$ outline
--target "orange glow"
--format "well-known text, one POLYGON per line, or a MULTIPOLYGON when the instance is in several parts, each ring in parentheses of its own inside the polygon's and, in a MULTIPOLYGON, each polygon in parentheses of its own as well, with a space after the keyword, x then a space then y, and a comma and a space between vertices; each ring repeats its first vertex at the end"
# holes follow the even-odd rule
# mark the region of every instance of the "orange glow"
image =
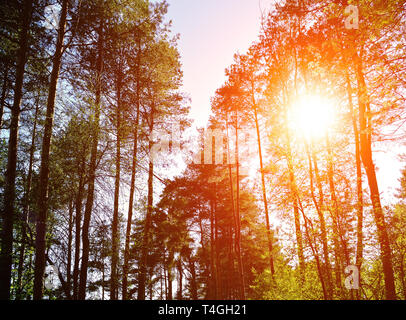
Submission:
POLYGON ((318 139, 323 137, 330 127, 334 124, 335 114, 335 110, 334 103, 324 97, 317 95, 305 95, 300 97, 296 103, 291 108, 289 116, 289 125, 292 130, 296 132, 299 136, 303 136, 307 139, 318 139))

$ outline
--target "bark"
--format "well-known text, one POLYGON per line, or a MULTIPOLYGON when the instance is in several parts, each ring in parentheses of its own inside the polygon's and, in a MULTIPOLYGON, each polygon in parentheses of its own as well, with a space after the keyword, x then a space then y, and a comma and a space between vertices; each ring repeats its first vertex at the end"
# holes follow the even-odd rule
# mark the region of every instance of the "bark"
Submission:
POLYGON ((68 235, 67 256, 67 265, 66 269, 67 277, 67 281, 68 291, 71 292, 72 272, 71 274, 72 260, 72 250, 73 230, 73 201, 71 201, 69 205, 69 216, 68 235))
POLYGON ((316 262, 316 264, 318 275, 322 288, 324 299, 326 300, 330 299, 328 291, 326 285, 321 267, 320 259, 319 256, 318 251, 315 247, 313 243, 315 243, 314 230, 314 229, 310 220, 305 216, 303 208, 301 204, 300 205, 302 215, 304 219, 305 233, 307 238, 314 258, 316 262), (311 229, 311 232, 312 236, 311 238, 309 229, 311 229))
POLYGON ((33 128, 32 133, 30 151, 29 164, 27 178, 27 183, 24 198, 23 216, 22 227, 21 234, 22 232, 22 241, 19 254, 17 285, 16 299, 20 299, 21 292, 22 288, 22 277, 24 265, 25 254, 25 250, 27 239, 27 230, 29 211, 30 198, 32 179, 33 164, 34 160, 35 144, 36 133, 38 112, 39 112, 39 103, 37 102, 35 111, 33 128))
POLYGON ((238 138, 239 140, 238 131, 238 110, 236 110, 236 121, 235 128, 236 146, 235 150, 236 168, 236 227, 236 248, 238 261, 238 265, 240 285, 240 299, 245 301, 245 282, 243 265, 242 261, 241 246, 241 228, 240 205, 240 196, 239 191, 240 193, 239 178, 239 157, 238 138))
POLYGON ((180 256, 177 265, 178 277, 179 275, 178 290, 177 299, 179 300, 183 300, 183 277, 182 262, 180 256))
POLYGON ((85 184, 85 178, 84 174, 85 166, 85 159, 82 158, 80 162, 80 169, 79 176, 80 174, 78 190, 75 201, 75 209, 76 213, 75 218, 75 253, 74 258, 73 281, 73 298, 78 300, 79 273, 79 262, 80 258, 81 238, 81 232, 82 210, 82 205, 83 195, 85 184))
POLYGON ((372 156, 372 150, 371 133, 372 129, 370 107, 369 98, 364 76, 361 58, 356 52, 354 61, 358 87, 359 122, 361 158, 366 172, 370 191, 370 196, 373 208, 373 212, 378 235, 378 239, 380 246, 380 253, 383 267, 385 286, 385 297, 389 300, 397 300, 396 294, 390 244, 383 211, 381 204, 379 190, 376 176, 376 172, 372 156))
POLYGON ((48 193, 49 171, 49 160, 54 114, 56 90, 63 51, 63 43, 65 30, 65 26, 68 8, 68 0, 64 0, 62 4, 57 41, 54 55, 47 102, 46 118, 44 128, 41 157, 41 164, 39 182, 40 188, 38 202, 38 214, 36 224, 36 250, 35 261, 34 284, 34 300, 42 299, 43 291, 43 279, 45 268, 45 251, 46 245, 45 241, 46 233, 46 223, 48 207, 48 193))
POLYGON ((173 256, 173 251, 170 251, 169 253, 167 265, 167 281, 168 291, 167 300, 172 300, 173 298, 172 277, 172 268, 173 256))
POLYGON ((0 300, 6 300, 10 299, 11 272, 12 264, 13 230, 15 193, 16 168, 17 160, 18 137, 19 129, 20 108, 23 92, 23 81, 28 49, 28 41, 32 12, 33 0, 25 0, 21 18, 22 22, 21 31, 19 35, 19 45, 17 61, 15 86, 14 87, 14 99, 11 111, 10 132, 8 145, 7 168, 5 176, 3 220, 1 243, 0 268, 0 300))
POLYGON ((118 286, 117 269, 119 250, 119 237, 118 233, 119 213, 119 194, 120 190, 121 158, 121 127, 122 107, 121 103, 122 78, 121 70, 119 70, 117 76, 117 94, 116 125, 116 145, 115 174, 114 206, 113 212, 112 231, 112 254, 111 275, 110 290, 111 296, 111 300, 118 300, 118 286))
POLYGON ((302 283, 305 279, 305 264, 303 248, 303 240, 302 236, 300 219, 298 203, 298 193, 296 181, 293 164, 292 158, 290 136, 287 122, 286 113, 285 115, 285 120, 286 124, 285 128, 286 136, 286 154, 285 156, 287 161, 289 177, 289 184, 292 196, 292 200, 294 215, 295 230, 297 246, 297 250, 301 280, 302 283))
MULTIPOLYGON (((341 271, 341 262, 339 253, 338 248, 339 248, 338 233, 335 227, 335 224, 333 224, 333 241, 334 247, 335 263, 335 267, 336 287, 340 290, 342 290, 341 271)), ((312 158, 314 166, 314 170, 318 189, 319 191, 320 207, 322 211, 325 210, 326 206, 324 200, 324 194, 322 186, 322 181, 319 172, 318 168, 318 164, 316 156, 313 148, 312 151, 312 158)), ((333 282, 332 285, 333 287, 333 282)))
POLYGON ((326 279, 326 289, 328 294, 327 299, 333 299, 333 290, 332 281, 331 266, 329 256, 327 235, 326 226, 323 210, 324 209, 324 205, 322 201, 322 197, 321 195, 318 203, 315 194, 314 181, 312 160, 311 157, 311 153, 309 149, 309 146, 306 142, 306 150, 308 158, 309 167, 310 185, 311 196, 317 212, 319 219, 321 235, 323 254, 325 267, 326 279))
MULTIPOLYGON (((353 105, 352 94, 352 90, 348 72, 346 72, 346 79, 347 89, 350 111, 352 118, 352 122, 354 135, 355 147, 356 172, 357 176, 357 203, 356 207, 357 211, 357 236, 356 259, 356 265, 359 271, 359 284, 361 287, 361 271, 363 255, 363 200, 362 177, 361 164, 360 147, 359 132, 356 117, 355 111, 353 105)), ((357 291, 357 298, 360 299, 359 291, 357 291)))
POLYGON ((135 178, 137 162, 138 140, 138 131, 140 112, 140 83, 139 79, 140 77, 139 73, 140 63, 140 52, 141 46, 139 41, 138 46, 137 68, 136 73, 137 82, 136 93, 136 119, 134 131, 134 140, 133 153, 131 175, 130 193, 128 215, 127 219, 126 238, 124 255, 123 276, 123 281, 122 290, 123 300, 127 300, 128 296, 127 294, 128 278, 128 274, 130 250, 130 241, 132 221, 133 208, 135 185, 135 178))
MULTIPOLYGON (((234 193, 233 180, 232 169, 231 158, 229 142, 229 131, 228 114, 227 112, 226 125, 226 132, 227 138, 226 136, 227 150, 228 168, 229 178, 230 190, 230 194, 232 213, 232 223, 230 237, 230 243, 231 253, 230 257, 231 263, 230 261, 231 266, 234 266, 234 262, 232 253, 233 251, 233 234, 232 229, 236 230, 237 222, 235 208, 234 193)), ((234 268, 230 269, 231 274, 235 273, 234 272, 234 268)))
POLYGON ((215 256, 214 231, 214 208, 213 203, 212 201, 210 208, 210 273, 211 277, 210 278, 211 282, 210 291, 210 299, 217 299, 217 279, 216 275, 215 256))
MULTIPOLYGON (((350 265, 350 261, 347 243, 344 236, 344 232, 342 230, 342 221, 340 221, 341 212, 337 197, 334 179, 333 156, 332 150, 328 134, 326 134, 327 160, 327 175, 329 184, 331 203, 330 211, 332 219, 333 224, 334 240, 336 255, 337 262, 336 263, 336 267, 337 287, 340 288, 343 297, 347 294, 343 289, 341 279, 341 275, 345 267, 346 266, 350 265)), ((353 297, 353 292, 350 290, 350 296, 353 297)))
MULTIPOLYGON (((140 264, 139 268, 140 270, 138 284, 138 300, 145 300, 145 286, 147 266, 147 261, 149 240, 149 236, 151 225, 152 214, 153 206, 153 187, 154 167, 153 162, 152 155, 150 155, 149 167, 148 176, 148 186, 147 207, 147 211, 144 224, 144 229, 142 243, 142 248, 140 264)), ((150 134, 152 135, 153 130, 154 126, 154 108, 153 106, 151 111, 150 128, 150 134)), ((151 153, 153 142, 150 138, 149 145, 149 150, 151 153)), ((172 297, 172 286, 170 282, 169 289, 170 287, 170 297, 172 297)), ((170 273, 170 267, 168 267, 168 273, 170 273)), ((171 281, 171 279, 167 280, 171 281)))
POLYGON ((269 254, 269 259, 271 274, 273 278, 275 273, 273 257, 273 248, 272 237, 270 227, 269 214, 267 198, 265 179, 265 174, 263 165, 262 148, 261 143, 261 139, 259 127, 257 109, 255 102, 254 105, 254 111, 256 130, 257 134, 258 152, 260 163, 261 179, 262 187, 263 199, 265 214, 267 233, 268 246, 269 254))
POLYGON ((97 160, 98 148, 100 129, 100 110, 102 86, 103 60, 103 49, 104 45, 103 30, 103 24, 101 21, 98 33, 97 57, 96 66, 96 81, 95 104, 92 138, 92 143, 90 160, 87 195, 84 215, 82 233, 82 258, 80 272, 80 277, 78 298, 83 301, 86 297, 86 292, 87 274, 89 255, 89 229, 93 207, 95 182, 96 178, 97 160))
POLYGON ((193 257, 189 257, 189 269, 191 276, 190 282, 190 286, 191 296, 192 300, 196 300, 198 299, 197 290, 197 285, 196 274, 195 263, 193 257))
POLYGON ((215 190, 214 207, 214 232, 215 238, 214 236, 215 254, 215 267, 216 275, 215 273, 216 291, 216 298, 218 299, 222 299, 221 284, 221 274, 220 257, 219 236, 219 230, 217 204, 217 184, 215 181, 215 187, 214 192, 215 190))
POLYGON ((9 84, 8 83, 9 63, 7 62, 5 67, 3 80, 2 89, 0 100, 0 130, 1 130, 3 122, 3 117, 5 104, 8 88, 9 84))

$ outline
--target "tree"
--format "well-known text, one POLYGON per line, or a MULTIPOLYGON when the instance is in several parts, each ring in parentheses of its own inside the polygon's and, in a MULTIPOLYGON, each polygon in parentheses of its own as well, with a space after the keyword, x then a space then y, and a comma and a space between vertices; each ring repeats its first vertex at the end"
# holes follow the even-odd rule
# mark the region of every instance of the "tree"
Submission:
POLYGON ((34 292, 34 299, 41 299, 43 292, 43 278, 45 267, 45 244, 46 222, 48 207, 47 199, 48 195, 49 167, 49 158, 54 114, 56 90, 63 51, 63 44, 65 32, 65 26, 68 9, 68 0, 63 0, 59 23, 58 34, 55 51, 48 95, 46 117, 42 146, 41 155, 40 188, 40 193, 38 201, 38 207, 39 211, 36 223, 36 244, 35 267, 34 292))
POLYGON ((29 31, 32 12, 33 0, 25 0, 21 12, 21 30, 19 34, 19 45, 18 60, 16 70, 15 84, 11 118, 9 140, 5 190, 4 197, 3 221, 0 266, 0 299, 10 299, 10 289, 12 258, 13 236, 13 227, 14 211, 16 170, 17 160, 18 133, 19 127, 20 107, 23 90, 23 84, 25 68, 27 56, 29 31))

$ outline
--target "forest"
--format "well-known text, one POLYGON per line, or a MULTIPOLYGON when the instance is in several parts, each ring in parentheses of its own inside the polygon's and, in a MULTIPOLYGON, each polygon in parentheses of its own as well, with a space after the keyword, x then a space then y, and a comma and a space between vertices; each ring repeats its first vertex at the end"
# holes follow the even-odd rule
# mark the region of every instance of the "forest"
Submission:
POLYGON ((196 127, 189 111, 193 102, 183 88, 182 60, 178 43, 180 35, 173 33, 166 0, 1 0, 0 13, 0 207, 1 211, 0 300, 402 300, 406 300, 406 157, 403 153, 406 143, 406 0, 280 0, 262 12, 261 28, 246 53, 235 52, 234 62, 225 69, 225 82, 212 94, 210 119, 205 127, 196 127), (387 184, 378 170, 391 164, 376 161, 381 150, 398 150, 397 159, 402 168, 392 196, 383 197, 387 184))

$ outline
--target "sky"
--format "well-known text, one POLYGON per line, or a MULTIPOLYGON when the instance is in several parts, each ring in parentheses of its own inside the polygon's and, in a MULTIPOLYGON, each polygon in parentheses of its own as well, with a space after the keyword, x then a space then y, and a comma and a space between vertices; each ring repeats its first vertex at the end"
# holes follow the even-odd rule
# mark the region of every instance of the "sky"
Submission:
POLYGON ((180 33, 179 48, 183 65, 184 79, 183 91, 189 94, 191 100, 191 115, 197 126, 205 126, 210 114, 210 99, 214 94, 216 89, 220 87, 225 81, 225 69, 233 63, 233 57, 236 52, 245 53, 252 42, 258 38, 260 27, 261 7, 263 11, 269 8, 273 0, 169 0, 168 18, 172 20, 174 33, 180 33))
MULTIPOLYGON (((233 63, 233 57, 236 52, 245 53, 251 44, 258 39, 260 29, 261 13, 271 8, 273 0, 166 0, 169 4, 167 17, 172 21, 172 29, 174 33, 180 34, 179 47, 184 75, 182 90, 191 97, 191 116, 195 121, 195 125, 199 127, 205 127, 210 114, 210 100, 216 89, 220 87, 226 79, 224 70, 233 63)), ((390 202, 399 185, 400 169, 404 164, 399 161, 398 154, 406 151, 391 147, 383 148, 379 147, 374 154, 375 163, 378 169, 377 173, 379 185, 384 202, 390 202)))

